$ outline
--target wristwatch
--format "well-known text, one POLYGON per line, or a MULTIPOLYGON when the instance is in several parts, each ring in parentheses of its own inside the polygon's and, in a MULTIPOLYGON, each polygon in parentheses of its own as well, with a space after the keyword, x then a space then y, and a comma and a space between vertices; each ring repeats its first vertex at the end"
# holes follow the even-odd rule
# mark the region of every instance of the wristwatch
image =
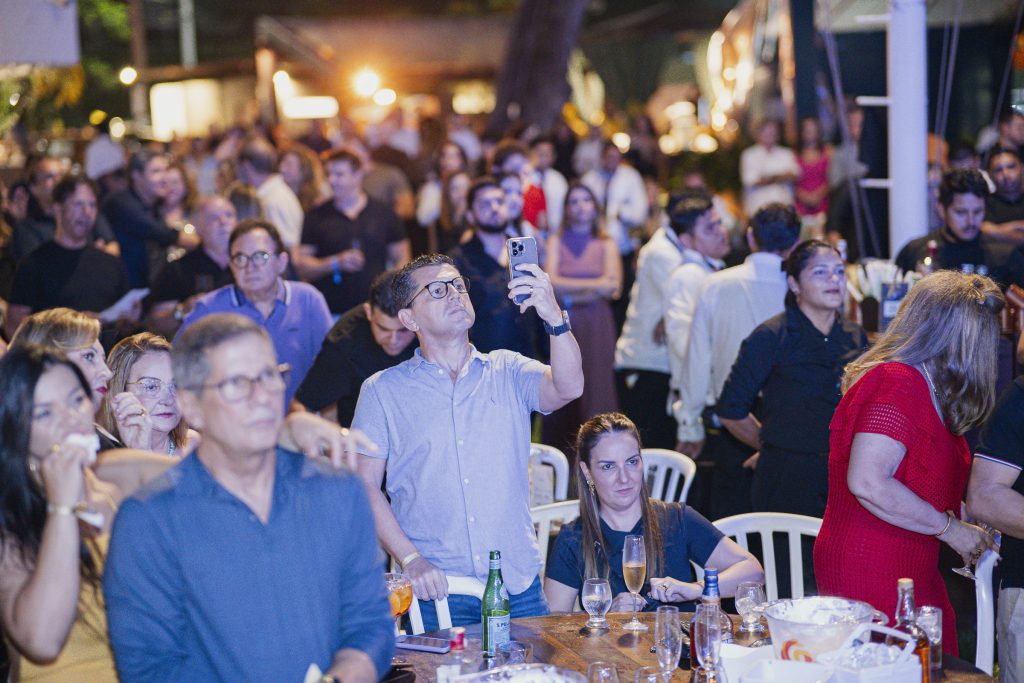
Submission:
POLYGON ((549 325, 546 321, 542 321, 546 333, 551 336, 558 336, 570 331, 571 331, 571 326, 568 312, 564 309, 561 311, 562 315, 562 322, 560 325, 554 326, 549 325))

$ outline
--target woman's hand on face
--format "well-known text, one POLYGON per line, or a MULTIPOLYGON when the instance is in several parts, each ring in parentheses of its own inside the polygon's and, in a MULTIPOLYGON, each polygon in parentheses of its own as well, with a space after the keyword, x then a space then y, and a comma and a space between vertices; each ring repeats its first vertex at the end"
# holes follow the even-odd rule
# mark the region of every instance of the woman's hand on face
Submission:
POLYGON ((630 592, 623 592, 616 596, 613 600, 609 609, 610 612, 632 612, 634 608, 638 611, 642 610, 646 606, 646 602, 641 596, 634 597, 630 592))
POLYGON ((152 450, 152 419, 137 397, 129 392, 123 392, 114 396, 111 400, 111 408, 122 440, 126 446, 143 450, 152 450))
POLYGON ((38 470, 41 476, 47 500, 53 505, 64 506, 73 506, 83 498, 84 486, 84 470, 92 460, 93 455, 92 451, 80 445, 64 443, 58 443, 53 446, 50 453, 39 462, 38 470))
POLYGON ((680 581, 670 577, 653 577, 649 580, 651 588, 650 597, 661 602, 669 603, 690 601, 699 599, 702 594, 702 588, 700 584, 680 581))

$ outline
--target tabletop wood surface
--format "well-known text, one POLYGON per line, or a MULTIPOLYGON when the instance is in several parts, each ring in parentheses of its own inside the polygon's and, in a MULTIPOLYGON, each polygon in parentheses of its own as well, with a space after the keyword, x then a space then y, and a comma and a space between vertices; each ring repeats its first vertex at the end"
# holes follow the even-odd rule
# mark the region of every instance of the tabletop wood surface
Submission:
MULTIPOLYGON (((622 627, 630 618, 629 613, 608 615, 610 630, 593 634, 582 627, 588 616, 585 612, 557 613, 549 616, 511 619, 511 640, 529 643, 533 648, 531 661, 549 663, 562 668, 585 672, 589 663, 600 660, 615 662, 622 682, 632 681, 635 670, 642 666, 658 666, 657 655, 649 650, 653 645, 654 613, 640 613, 639 618, 651 627, 648 631, 636 634, 624 631, 622 627)), ((396 655, 411 665, 418 682, 436 681, 436 668, 441 662, 444 655, 397 649, 396 655)), ((994 680, 966 662, 946 655, 944 659, 944 683, 971 683, 990 682, 994 680)), ((466 655, 482 664, 480 627, 478 623, 466 627, 466 655)), ((673 683, 688 683, 691 678, 691 671, 677 668, 672 679, 673 683)), ((750 636, 737 632, 737 643, 742 645, 750 642, 750 636)), ((448 638, 447 630, 423 635, 448 638)), ((693 615, 683 613, 680 618, 687 622, 693 615)))

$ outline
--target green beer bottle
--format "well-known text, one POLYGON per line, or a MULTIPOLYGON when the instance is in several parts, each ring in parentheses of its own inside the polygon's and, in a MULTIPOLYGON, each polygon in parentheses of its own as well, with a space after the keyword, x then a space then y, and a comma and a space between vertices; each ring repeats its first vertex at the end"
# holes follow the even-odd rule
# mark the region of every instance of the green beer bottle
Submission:
POLYGON ((489 556, 489 572, 482 603, 481 614, 482 622, 483 650, 485 656, 494 656, 498 645, 509 641, 510 635, 510 605, 507 591, 504 586, 501 570, 500 550, 491 550, 489 556))

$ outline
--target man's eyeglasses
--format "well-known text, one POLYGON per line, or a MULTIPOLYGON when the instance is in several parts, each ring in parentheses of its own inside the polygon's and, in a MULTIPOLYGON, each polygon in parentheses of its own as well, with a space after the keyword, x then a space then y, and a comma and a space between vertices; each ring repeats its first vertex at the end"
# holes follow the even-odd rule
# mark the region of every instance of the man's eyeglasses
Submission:
POLYGON ((246 400, 251 397, 257 385, 261 385, 269 392, 278 392, 283 391, 287 383, 287 378, 291 368, 288 364, 282 364, 272 368, 267 368, 254 378, 243 375, 235 375, 216 383, 199 385, 193 389, 208 388, 216 388, 225 402, 236 402, 246 400))
POLYGON ((139 380, 125 383, 130 386, 134 385, 139 387, 139 393, 147 398, 158 398, 165 390, 173 397, 176 393, 176 386, 173 382, 168 383, 158 379, 149 377, 144 377, 139 380))
POLYGON ((427 284, 422 288, 410 299, 405 308, 410 307, 415 299, 424 291, 428 292, 433 299, 442 299, 447 295, 449 285, 460 294, 464 294, 468 293, 470 286, 470 282, 468 278, 460 276, 447 281, 434 281, 427 284))
POLYGON ((265 251, 259 251, 251 254, 236 253, 230 257, 231 264, 240 269, 245 269, 251 263, 258 267, 262 267, 271 259, 273 255, 265 251))

